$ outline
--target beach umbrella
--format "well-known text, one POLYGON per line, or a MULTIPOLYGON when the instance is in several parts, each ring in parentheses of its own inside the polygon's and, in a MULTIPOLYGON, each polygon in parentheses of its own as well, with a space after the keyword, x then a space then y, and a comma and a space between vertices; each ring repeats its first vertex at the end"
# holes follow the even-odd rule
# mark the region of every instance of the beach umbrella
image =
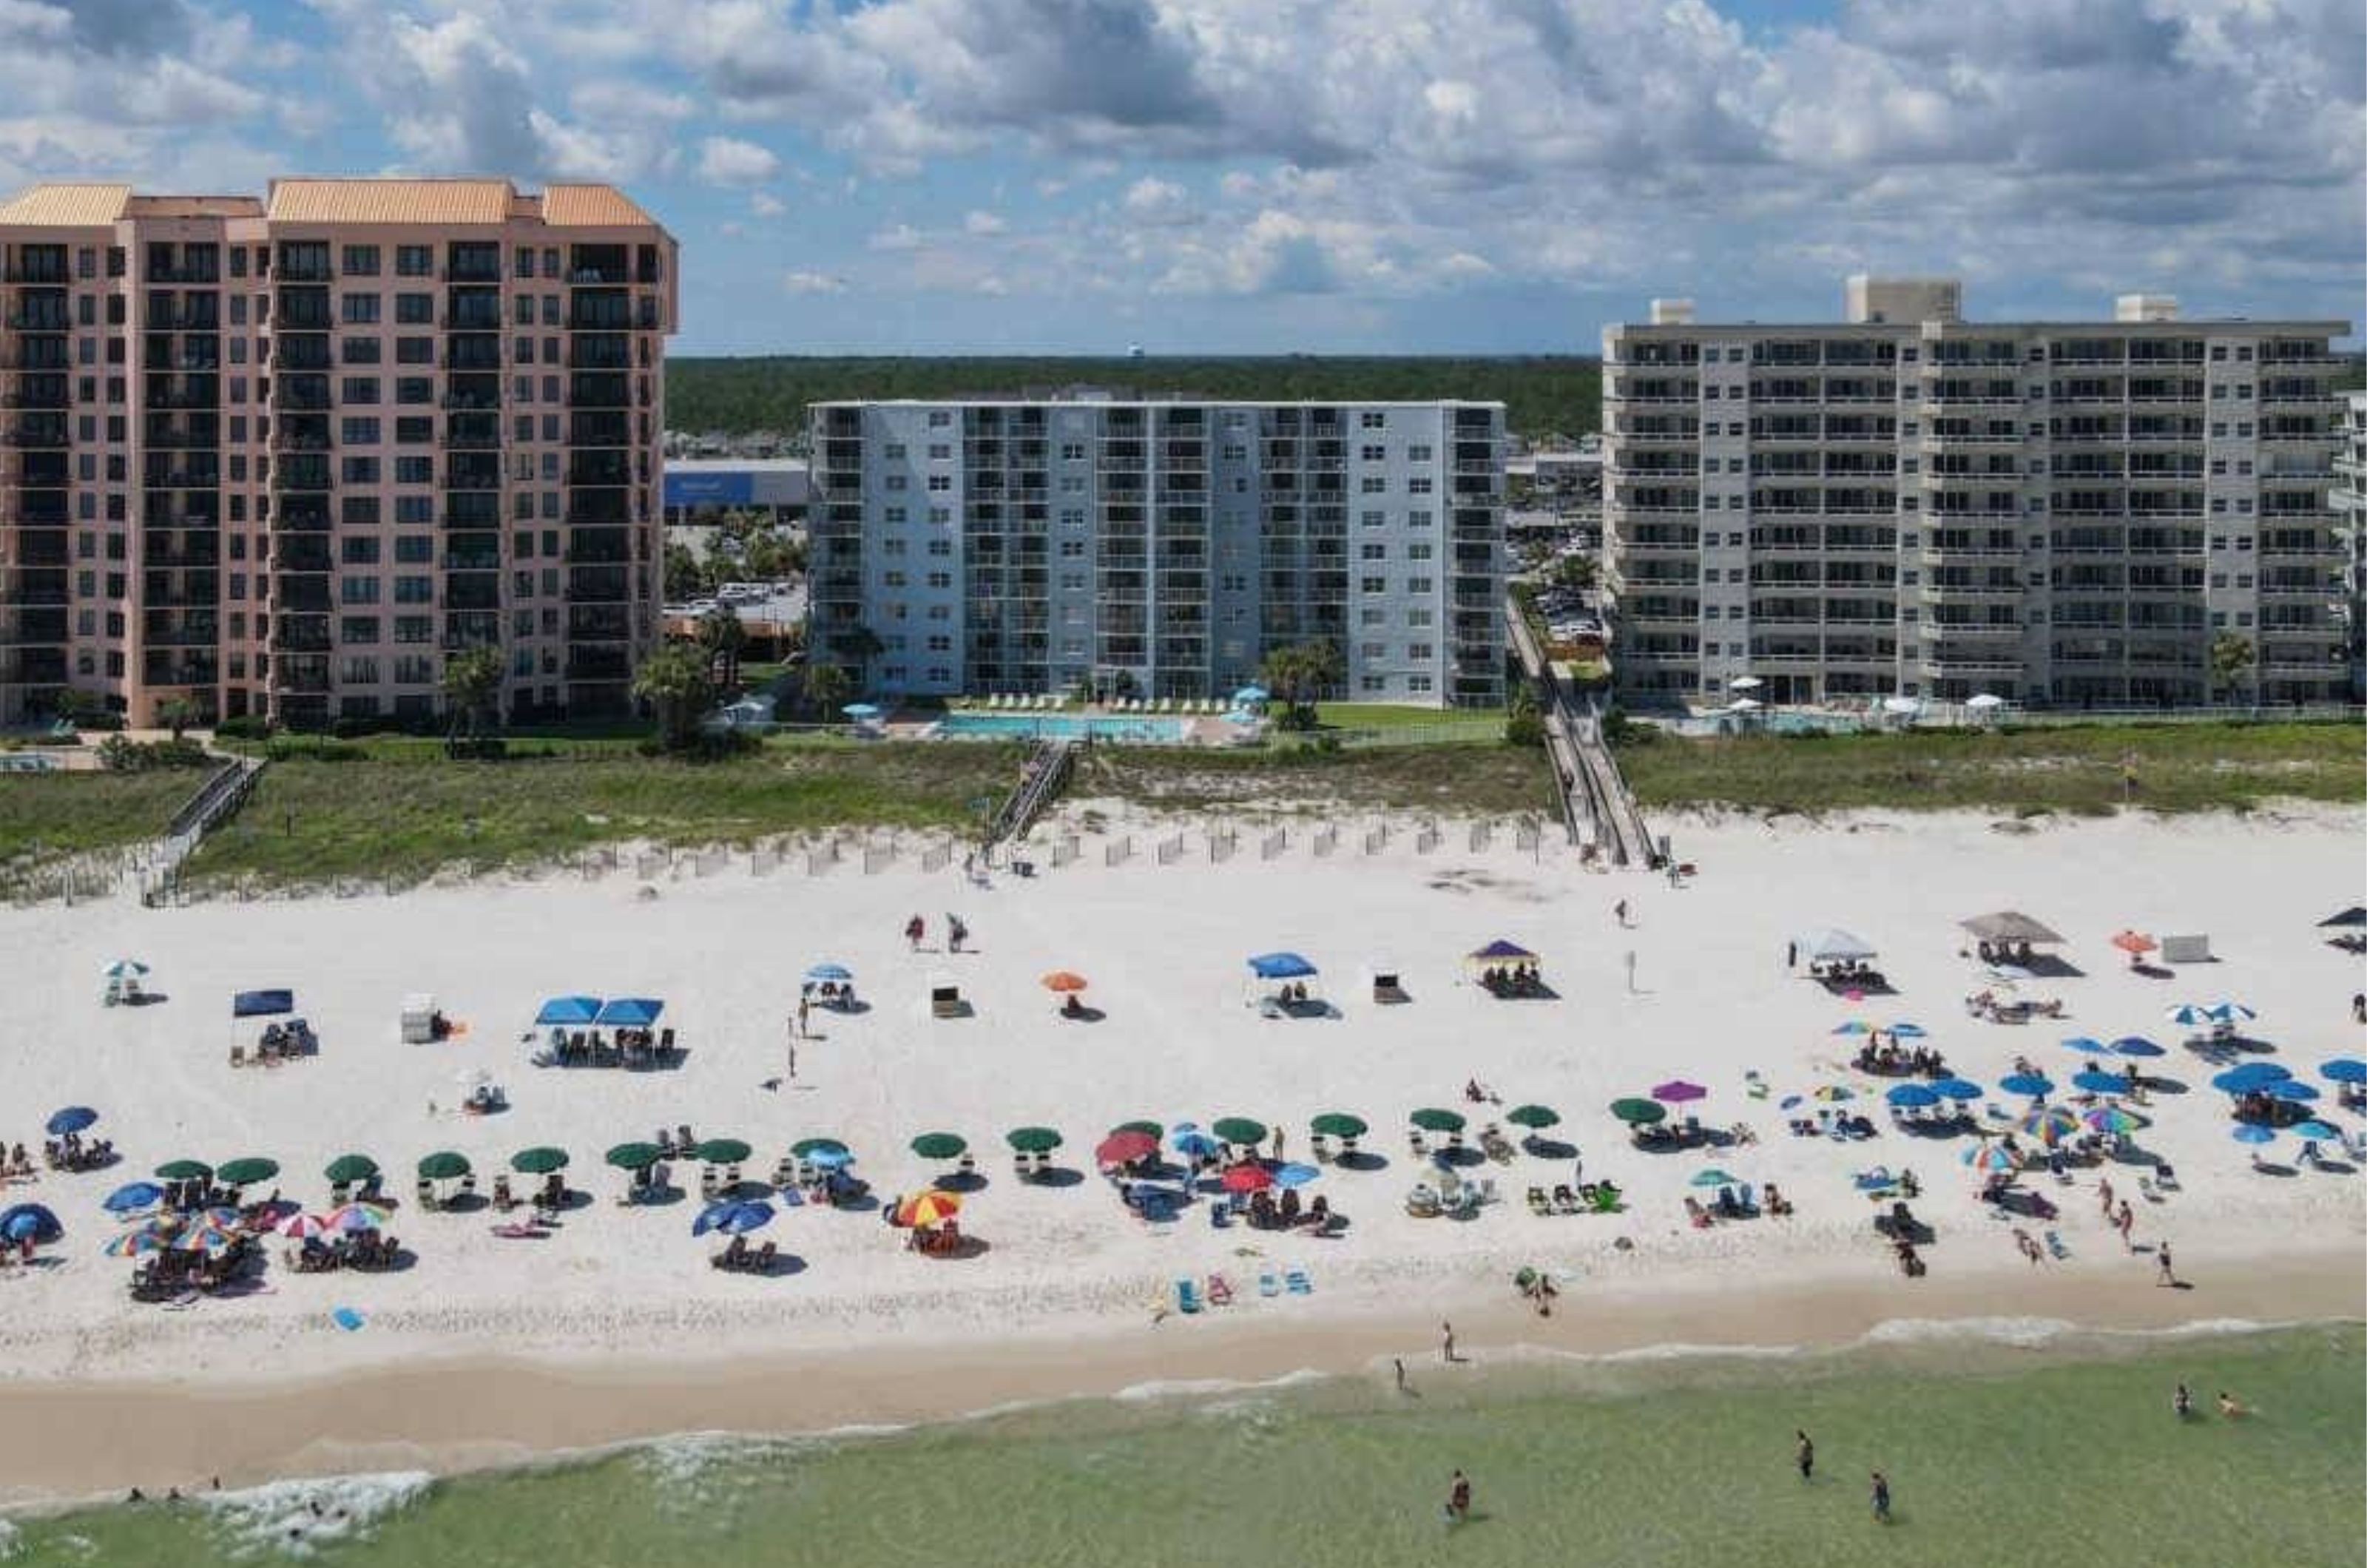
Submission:
POLYGON ((2295 1136, 2310 1141, 2338 1139, 2341 1136, 2339 1129, 2314 1118, 2295 1124, 2288 1130, 2295 1136))
POLYGON ((217 1252, 228 1249, 235 1243, 235 1236, 221 1227, 210 1224, 202 1224, 176 1233, 170 1238, 168 1246, 175 1250, 217 1252))
POLYGON ((2066 1107, 2040 1106, 2030 1109, 2017 1122, 2017 1129, 2051 1148, 2078 1131, 2081 1124, 2078 1117, 2066 1107))
POLYGON ((2124 1076, 2098 1070, 2085 1070, 2073 1076, 2071 1081, 2074 1087, 2086 1093, 2114 1095, 2127 1092, 2129 1086, 2128 1081, 2124 1076))
POLYGON ((262 1156, 249 1156, 226 1162, 214 1172, 217 1179, 226 1186, 234 1188, 271 1180, 278 1174, 280 1168, 277 1161, 262 1156))
POLYGON ((664 1002, 660 998, 627 997, 609 999, 604 1003, 595 1020, 597 1025, 613 1028, 645 1029, 654 1025, 664 1010, 664 1002))
POLYGON ((2235 1141, 2249 1145, 2264 1145, 2273 1141, 2277 1135, 2275 1131, 2266 1126, 2255 1123, 2241 1123, 2233 1128, 2232 1135, 2235 1141))
POLYGON ((462 1155, 450 1151, 438 1151, 422 1157, 417 1164, 417 1172, 420 1177, 432 1179, 452 1179, 467 1175, 471 1168, 470 1161, 462 1155))
POLYGON ((881 710, 877 705, 858 702, 845 705, 841 709, 843 716, 852 718, 864 719, 878 716, 881 710))
POLYGON ((1467 1126, 1466 1119, 1458 1112, 1440 1108, 1423 1108, 1413 1111, 1409 1119, 1411 1125, 1423 1131, 1441 1133, 1459 1133, 1467 1126))
POLYGON ((1006 1134, 1006 1143, 1016 1152, 1034 1154, 1047 1154, 1059 1147, 1062 1142, 1061 1134, 1054 1129, 1039 1126, 1025 1126, 1014 1129, 1006 1134))
POLYGON ((1176 1133, 1171 1140, 1171 1146, 1177 1152, 1195 1158, 1214 1155, 1223 1146, 1218 1140, 1197 1129, 1187 1127, 1176 1133))
POLYGON ((2367 906, 2353 906, 2316 923, 2320 929, 2353 929, 2367 928, 2367 906))
POLYGON ((380 1173, 377 1162, 364 1155, 349 1153, 337 1157, 325 1168, 324 1178, 333 1183, 350 1184, 366 1181, 380 1173))
POLYGON ((74 1106, 63 1108, 53 1113, 45 1125, 46 1134, 51 1136, 62 1136, 69 1134, 78 1134, 95 1124, 99 1118, 96 1111, 88 1107, 74 1106))
POLYGON ((736 1235, 762 1228, 775 1217, 776 1211, 770 1203, 761 1201, 729 1201, 709 1206, 697 1216, 693 1224, 693 1235, 699 1235, 714 1232, 736 1235))
POLYGON ((2222 999, 2211 1003, 2204 1011, 2214 1023, 2232 1023, 2257 1020, 2257 1012, 2239 1001, 2222 999))
POLYGON ((2040 1097, 2052 1093, 2056 1087, 2052 1081, 2042 1075, 2028 1073, 2017 1073, 2007 1077, 2000 1080, 1999 1088, 2009 1094, 2040 1097))
POLYGON ((144 978, 150 972, 149 966, 138 960, 127 957, 119 957, 107 964, 102 970, 103 977, 111 980, 119 980, 144 978))
POLYGON ((1312 1120, 1309 1127, 1313 1133, 1327 1136, 1348 1138, 1360 1137, 1367 1133, 1368 1125, 1362 1118, 1347 1113, 1334 1111, 1319 1115, 1312 1120))
POLYGON ((331 1234, 332 1228, 324 1218, 299 1212, 274 1227, 277 1234, 289 1239, 300 1240, 311 1239, 331 1234))
POLYGON ((2135 957, 2154 950, 2159 945, 2157 940, 2149 934, 2124 929, 2110 939, 2111 944, 2135 957))
POLYGON ((1546 1106, 1529 1104, 1517 1107, 1506 1114, 1506 1120, 1514 1124, 1539 1130, 1550 1128, 1558 1124, 1561 1119, 1557 1112, 1546 1106))
POLYGON ((1991 980, 2010 988, 2019 982, 2034 978, 2034 972, 2025 966, 2008 964, 1996 964, 1986 966, 1984 973, 1991 980))
POLYGON ((792 1145, 789 1151, 793 1158, 810 1161, 821 1156, 848 1156, 851 1152, 844 1142, 833 1138, 818 1136, 802 1139, 792 1145))
POLYGON ((1274 1185, 1286 1188, 1303 1186, 1318 1179, 1320 1173, 1317 1167, 1295 1162, 1270 1167, 1269 1171, 1274 1185))
POLYGON ((2312 1100, 2319 1098, 2320 1092, 2316 1087, 2298 1079, 2284 1079, 2269 1084, 2263 1091, 2271 1097, 2282 1100, 2298 1102, 2312 1100))
POLYGON ((2111 1042, 2110 1049, 2115 1055, 2126 1057, 2158 1057, 2166 1054, 2163 1047, 2141 1036, 2124 1036, 2111 1042))
POLYGON ((2212 1087, 2228 1094, 2240 1094, 2257 1091, 2291 1077, 2290 1070, 2273 1063, 2249 1062, 2218 1074, 2211 1081, 2212 1087))
POLYGON ((1856 1091, 1846 1085, 1829 1084, 1820 1086, 1813 1093, 1812 1098, 1821 1102, 1835 1103, 1850 1101, 1856 1098, 1856 1091))
POLYGON ((912 1140, 910 1146, 912 1152, 923 1158, 937 1160, 956 1158, 967 1151, 967 1141, 957 1134, 940 1132, 921 1134, 912 1140))
POLYGON ((154 1175, 158 1179, 171 1181, 210 1180, 214 1174, 211 1167, 196 1160, 184 1158, 167 1162, 155 1168, 154 1175))
POLYGON ((1831 1033, 1838 1035, 1847 1035, 1851 1036, 1870 1034, 1874 1030, 1874 1025, 1863 1020, 1853 1019, 1845 1021, 1832 1030, 1831 1033))
POLYGON ((855 1162, 855 1157, 851 1151, 842 1146, 819 1148, 805 1157, 810 1164, 823 1171, 839 1170, 855 1162))
POLYGON ((1655 1087, 1650 1092, 1651 1098, 1665 1104, 1685 1103, 1704 1099, 1709 1091, 1702 1086, 1684 1080, 1670 1080, 1655 1087))
POLYGON ((151 1208, 160 1201, 163 1195, 162 1189, 150 1182, 136 1181, 119 1187, 104 1201, 103 1206, 108 1213, 120 1215, 132 1213, 151 1208))
POLYGON ((939 1189, 929 1189, 900 1200, 894 1212, 894 1224, 909 1227, 925 1227, 936 1224, 957 1214, 962 1205, 961 1195, 939 1189))
POLYGON ((21 1243, 28 1240, 42 1243, 55 1242, 62 1235, 62 1227, 52 1211, 39 1203, 20 1203, 0 1211, 0 1239, 11 1243, 21 1243))
POLYGON ((2346 1084, 2367 1084, 2367 1061, 2347 1058, 2334 1058, 2322 1063, 2319 1074, 2329 1081, 2346 1084))
POLYGON ((1153 1156, 1158 1152, 1158 1139, 1152 1135, 1137 1131, 1121 1130, 1107 1136, 1095 1147, 1094 1156, 1097 1164, 1104 1166, 1128 1165, 1153 1156))
POLYGON ((1958 1077, 1949 1077, 1934 1081, 1929 1087, 1937 1094, 1946 1099, 1962 1101, 1978 1099, 1985 1093, 1984 1088, 1976 1083, 1958 1077))
POLYGON ((1894 1108, 1924 1108, 1938 1105, 1942 1097, 1930 1087, 1918 1083, 1904 1083, 1893 1087, 1885 1093, 1886 1101, 1894 1108))
POLYGON ((539 1008, 534 1021, 537 1026, 588 1026, 597 1020, 601 1005, 600 998, 588 996, 562 996, 546 999, 539 1008))
POLYGON ((2015 1155, 2001 1144, 1983 1141, 1967 1146, 1961 1156, 1961 1162, 1977 1171, 1988 1174, 2009 1173, 2017 1169, 2020 1162, 2015 1155))
POLYGON ((2181 1002, 2167 1010, 2165 1015, 2168 1021, 2188 1028, 2194 1028, 2208 1024, 2214 1021, 2208 1009, 2193 1002, 2181 1002))
POLYGON ((2102 1043, 2091 1037, 2076 1036, 2063 1039, 2060 1043, 2064 1049, 2091 1056, 2110 1054, 2102 1043))
POLYGON ((694 1153, 702 1163, 713 1165, 729 1165, 740 1163, 749 1158, 753 1151, 751 1145, 743 1140, 724 1137, 707 1140, 697 1145, 694 1153))
POLYGON ((139 1228, 120 1233, 106 1241, 101 1249, 107 1257, 121 1258, 149 1255, 164 1250, 169 1244, 166 1235, 157 1230, 147 1228, 139 1228))
POLYGON ((1215 1122, 1211 1130, 1217 1139, 1238 1145, 1252 1145, 1263 1142, 1269 1131, 1263 1123, 1245 1117, 1225 1117, 1215 1122))
POLYGON ((1224 1189, 1229 1191, 1241 1193, 1262 1190, 1274 1185, 1273 1176, 1264 1167, 1253 1161, 1231 1166, 1224 1170, 1219 1179, 1224 1189))
POLYGON ((513 1156, 510 1164, 513 1170, 523 1174, 546 1175, 564 1169, 569 1163, 569 1156, 563 1149, 546 1145, 527 1148, 513 1156))
POLYGON ((1665 1107, 1651 1100, 1634 1098, 1625 1098, 1613 1101, 1609 1111, 1616 1119, 1632 1125, 1656 1123, 1665 1119, 1667 1112, 1665 1107))
POLYGON ((630 1141, 608 1148, 604 1157, 606 1164, 618 1169, 641 1170, 652 1167, 665 1156, 665 1151, 657 1145, 644 1141, 630 1141))
POLYGON ((1929 1033, 1923 1027, 1912 1022, 1894 1022, 1888 1026, 1887 1032, 1897 1038, 1904 1039, 1924 1038, 1929 1033))
POLYGON ((1117 1124, 1110 1129, 1111 1134, 1125 1132, 1143 1134, 1154 1139, 1162 1138, 1166 1130, 1161 1122, 1149 1119, 1139 1119, 1117 1124))
POLYGON ((810 966, 804 973, 803 979, 814 982, 844 982, 854 978, 853 972, 844 965, 832 962, 821 962, 810 966))
POLYGON ((1076 993, 1088 989, 1088 981, 1082 976, 1068 970, 1056 970, 1043 976, 1039 983, 1047 989, 1055 993, 1076 993))
POLYGON ((2096 1132, 2111 1134, 2124 1134, 2136 1131, 2145 1124, 2143 1119, 2119 1106, 2107 1106, 2090 1111, 2082 1119, 2086 1125, 2096 1132))
POLYGON ((1735 1184, 1738 1179, 1720 1168, 1712 1167, 1696 1173, 1690 1179, 1690 1186, 1707 1188, 1735 1184))
POLYGON ((391 1211, 384 1207, 365 1202, 350 1202, 333 1209, 321 1216, 323 1224, 333 1231, 348 1234, 381 1229, 391 1216, 391 1211))

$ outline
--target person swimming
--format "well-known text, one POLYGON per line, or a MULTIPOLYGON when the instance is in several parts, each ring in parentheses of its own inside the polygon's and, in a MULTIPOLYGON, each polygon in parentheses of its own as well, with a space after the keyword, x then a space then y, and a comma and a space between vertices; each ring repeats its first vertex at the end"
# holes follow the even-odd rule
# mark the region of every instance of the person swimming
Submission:
POLYGON ((2220 1415, 2232 1420, 2248 1415, 2246 1407, 2231 1394, 2222 1390, 2216 1396, 2216 1403, 2220 1415))
POLYGON ((2193 1414, 2191 1394, 2188 1386, 2181 1382, 2176 1385, 2173 1399, 2173 1413, 2180 1420, 2190 1418, 2193 1414))
POLYGON ((1450 1495, 1445 1512, 1450 1519, 1459 1521, 1468 1519, 1472 1496, 1472 1488, 1468 1478, 1459 1469, 1454 1472, 1451 1483, 1450 1495))

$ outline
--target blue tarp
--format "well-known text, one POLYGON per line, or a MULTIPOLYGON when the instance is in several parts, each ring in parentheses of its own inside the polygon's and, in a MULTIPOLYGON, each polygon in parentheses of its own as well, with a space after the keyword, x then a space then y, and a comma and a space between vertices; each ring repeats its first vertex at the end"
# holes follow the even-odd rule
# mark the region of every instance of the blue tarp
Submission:
POLYGON ((600 998, 585 996, 564 996, 547 999, 535 1019, 536 1025, 590 1025, 598 1020, 602 1006, 600 998))
POLYGON ((293 992, 286 988, 237 992, 233 998, 233 1018, 239 1018, 292 1013, 294 1008, 293 992))
POLYGON ((640 998, 621 998, 611 999, 598 1009, 595 1024, 612 1027, 640 1028, 653 1025, 663 1011, 664 1005, 662 999, 640 998))
POLYGON ((1315 976, 1318 972, 1315 966, 1303 957, 1294 953, 1278 952, 1251 956, 1247 962, 1255 976, 1263 979, 1288 979, 1315 976))

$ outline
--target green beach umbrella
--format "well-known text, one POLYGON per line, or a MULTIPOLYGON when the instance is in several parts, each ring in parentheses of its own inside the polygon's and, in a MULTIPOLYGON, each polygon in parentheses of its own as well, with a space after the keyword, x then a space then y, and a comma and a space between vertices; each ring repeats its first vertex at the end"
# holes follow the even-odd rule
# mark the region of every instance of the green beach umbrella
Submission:
POLYGON ((1052 1128, 1040 1126, 1024 1126, 1012 1130, 1006 1136, 1006 1143, 1016 1152, 1037 1154, 1048 1153, 1059 1147, 1063 1141, 1060 1134, 1052 1128))
POLYGON ((911 1148, 914 1154, 927 1159, 948 1159, 957 1157, 965 1152, 968 1146, 965 1139, 955 1134, 937 1132, 920 1135, 912 1140, 911 1148))
POLYGON ((1328 1112, 1315 1117, 1310 1123, 1312 1132, 1321 1135, 1351 1138, 1364 1135, 1369 1129, 1365 1120, 1352 1114, 1340 1112, 1328 1112))
POLYGON ((619 1169, 639 1170, 650 1168, 664 1157, 664 1151, 654 1144, 640 1141, 625 1142, 610 1148, 605 1156, 606 1163, 619 1169))
POLYGON ((514 1155, 510 1162, 513 1170, 525 1174, 544 1175, 564 1169, 569 1163, 569 1155, 562 1149, 550 1146, 535 1146, 514 1155))
POLYGON ((1240 1145, 1250 1145, 1263 1143, 1266 1137, 1268 1130, 1262 1122, 1245 1117, 1226 1117, 1215 1122, 1211 1130, 1216 1137, 1227 1143, 1240 1145))
POLYGON ((1550 1128, 1558 1124, 1561 1119, 1555 1111, 1541 1105, 1529 1104, 1517 1107, 1507 1114, 1506 1120, 1515 1124, 1539 1130, 1550 1128))
POLYGON ((1738 1179, 1719 1168, 1709 1168, 1694 1175, 1691 1179, 1691 1185, 1704 1188, 1734 1185, 1738 1179))
POLYGON ((155 1169, 154 1175, 158 1179, 170 1181, 210 1180, 214 1174, 211 1167, 197 1160, 183 1158, 165 1163, 155 1169))
POLYGON ((1665 1119, 1667 1112, 1666 1108, 1652 1100, 1627 1098, 1614 1101, 1610 1108, 1612 1114, 1623 1122, 1632 1124, 1646 1124, 1656 1123, 1665 1119))
POLYGON ((730 1138, 716 1138, 700 1143, 694 1151, 697 1158, 707 1164, 735 1164, 746 1160, 752 1153, 752 1146, 744 1141, 730 1138))
POLYGON ((438 1151, 422 1157, 417 1163, 417 1173, 421 1178, 438 1180, 457 1179, 470 1173, 470 1162, 463 1156, 454 1151, 438 1151))
POLYGON ((790 1152, 793 1158, 805 1159, 820 1153, 848 1154, 847 1145, 836 1139, 818 1136, 800 1140, 791 1146, 790 1152))
POLYGON ((348 1153, 332 1161, 324 1170, 324 1178, 333 1183, 348 1184, 366 1181, 380 1173, 376 1161, 364 1155, 348 1153))
POLYGON ((1155 1138, 1163 1138, 1165 1132, 1163 1124, 1156 1121, 1145 1119, 1123 1122, 1110 1129, 1112 1134, 1122 1133, 1138 1133, 1155 1138))
POLYGON ((217 1169, 215 1175, 225 1186, 237 1187, 270 1180, 277 1175, 280 1168, 277 1161, 265 1157, 249 1156, 227 1162, 217 1169))
POLYGON ((1444 1109, 1424 1108, 1412 1112, 1410 1119, 1412 1125, 1425 1131, 1444 1133, 1462 1132, 1466 1125, 1465 1118, 1460 1114, 1444 1109))

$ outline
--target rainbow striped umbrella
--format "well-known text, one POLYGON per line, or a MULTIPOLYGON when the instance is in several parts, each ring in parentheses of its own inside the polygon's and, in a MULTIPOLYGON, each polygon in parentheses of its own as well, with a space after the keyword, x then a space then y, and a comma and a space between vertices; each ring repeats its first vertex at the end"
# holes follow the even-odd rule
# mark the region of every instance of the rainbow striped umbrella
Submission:
POLYGON ((930 1189, 903 1200, 896 1209, 894 1218, 897 1224, 908 1227, 927 1227, 943 1222, 959 1212, 961 1201, 958 1194, 936 1189, 930 1189))
POLYGON ((299 1213, 277 1226, 279 1235, 289 1239, 301 1240, 315 1239, 330 1233, 331 1227, 323 1217, 299 1213))
POLYGON ((210 1224, 199 1224, 171 1236, 170 1246, 176 1250, 199 1250, 211 1253, 225 1250, 234 1245, 236 1238, 229 1232, 210 1224))
POLYGON ((2015 1155, 2001 1144, 1984 1142, 1967 1147, 1962 1156, 1962 1162, 1975 1170, 1987 1174, 2006 1174, 2018 1170, 2020 1162, 2015 1155))
POLYGON ((2141 1118, 2118 1106, 2107 1106, 2089 1111, 2083 1119, 2087 1126, 2100 1133, 2117 1134, 2132 1133, 2145 1124, 2141 1118))
POLYGON ((2067 1108, 2056 1106, 2035 1106, 2022 1115, 2017 1122, 2018 1130, 2052 1148, 2078 1131, 2081 1125, 2079 1119, 2067 1108))
POLYGON ((365 1202, 356 1201, 343 1205, 322 1216, 322 1222, 327 1229, 346 1234, 379 1230, 390 1217, 390 1211, 365 1202))
POLYGON ((142 1227, 121 1233, 109 1239, 101 1249, 106 1256, 116 1258, 142 1256, 164 1250, 168 1242, 164 1234, 152 1227, 142 1227))

